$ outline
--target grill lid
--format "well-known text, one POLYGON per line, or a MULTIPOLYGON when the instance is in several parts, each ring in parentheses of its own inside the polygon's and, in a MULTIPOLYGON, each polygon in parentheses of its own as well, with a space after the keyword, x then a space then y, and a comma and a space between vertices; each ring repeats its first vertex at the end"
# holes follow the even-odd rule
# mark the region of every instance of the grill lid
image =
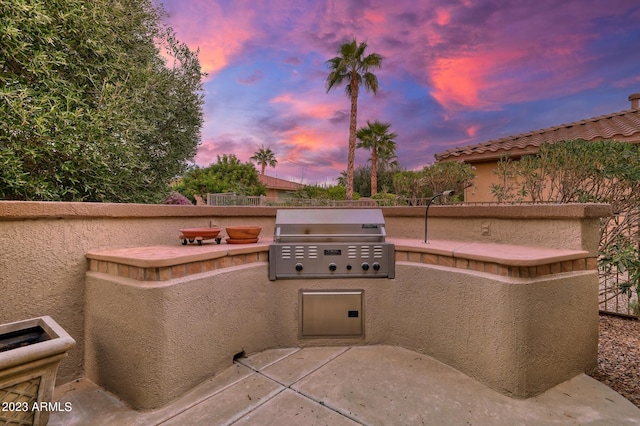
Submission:
POLYGON ((384 242, 386 235, 384 219, 381 209, 283 209, 277 211, 274 236, 274 241, 280 242, 384 242))

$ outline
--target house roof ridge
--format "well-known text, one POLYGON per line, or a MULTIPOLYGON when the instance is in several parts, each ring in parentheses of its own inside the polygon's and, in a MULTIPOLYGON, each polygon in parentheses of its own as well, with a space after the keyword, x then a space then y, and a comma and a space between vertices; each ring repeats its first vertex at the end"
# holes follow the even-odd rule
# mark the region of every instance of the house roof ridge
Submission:
POLYGON ((628 137, 640 132, 640 108, 631 108, 623 110, 539 129, 494 139, 480 143, 457 147, 436 153, 435 157, 438 161, 455 157, 471 158, 476 157, 495 157, 495 153, 501 151, 505 153, 512 151, 522 151, 530 147, 540 146, 544 142, 576 139, 593 140, 599 138, 608 139, 617 134, 628 137), (605 123, 604 120, 613 120, 605 123))
POLYGON ((278 189, 288 189, 293 190, 301 188, 305 186, 304 184, 272 176, 264 174, 259 174, 259 180, 269 188, 278 189))

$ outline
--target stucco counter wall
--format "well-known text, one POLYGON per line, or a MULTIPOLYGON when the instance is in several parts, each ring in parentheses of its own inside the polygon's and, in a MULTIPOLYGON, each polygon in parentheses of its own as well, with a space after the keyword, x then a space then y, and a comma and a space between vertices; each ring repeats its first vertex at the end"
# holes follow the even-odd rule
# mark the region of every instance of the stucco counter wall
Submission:
MULTIPOLYGON (((399 252, 406 260, 397 262, 395 279, 380 278, 268 280, 268 263, 250 254, 252 249, 261 254, 267 246, 255 245, 242 249, 213 246, 206 252, 217 260, 243 255, 241 262, 221 261, 211 270, 165 280, 146 281, 146 275, 123 276, 114 268, 101 270, 101 262, 138 264, 143 255, 146 262, 152 257, 148 252, 132 250, 129 260, 121 250, 90 253, 92 271, 87 274, 86 303, 86 368, 88 377, 141 410, 164 405, 207 378, 232 364, 233 356, 241 352, 252 353, 271 348, 319 345, 389 344, 402 346, 431 356, 473 377, 504 394, 521 398, 533 396, 580 373, 591 371, 597 362, 597 272, 588 268, 588 251, 546 250, 509 246, 510 257, 502 259, 499 250, 477 262, 485 264, 482 271, 468 267, 470 263, 447 261, 449 266, 429 263, 434 253, 456 260, 477 256, 472 243, 439 241, 428 247, 416 240, 403 242, 399 252), (299 331, 301 290, 364 290, 364 336, 353 338, 302 338, 299 331), (512 265, 533 273, 503 274, 512 265), (564 263, 569 270, 548 268, 544 265, 564 263)), ((181 262, 195 263, 186 256, 181 262)), ((164 264, 163 255, 154 260, 164 264)))
POLYGON ((502 393, 519 398, 534 396, 578 374, 593 371, 597 365, 598 320, 597 297, 597 271, 583 271, 528 278, 499 277, 493 274, 461 271, 446 267, 399 262, 397 268, 396 285, 392 297, 390 339, 391 343, 431 356, 475 378, 502 393))
MULTIPOLYGON (((85 275, 90 266, 86 256, 87 252, 142 246, 171 245, 179 247, 178 229, 216 225, 220 227, 249 224, 262 226, 261 240, 268 241, 272 236, 277 207, 221 207, 121 204, 0 201, 0 290, 3 296, 0 312, 0 324, 46 315, 52 316, 78 343, 60 366, 57 377, 58 385, 82 377, 84 372, 85 275)), ((518 244, 576 250, 588 250, 593 257, 597 253, 599 217, 611 214, 611 207, 604 205, 581 204, 550 206, 431 206, 429 213, 429 237, 435 239, 456 239, 504 244, 518 244)), ((395 238, 422 239, 424 226, 424 207, 382 207, 388 235, 395 238)))
POLYGON ((220 209, 211 207, 158 205, 0 201, 0 292, 3 296, 0 307, 0 323, 7 323, 47 315, 52 316, 78 343, 60 364, 57 376, 58 385, 84 376, 84 325, 85 275, 88 269, 87 251, 158 245, 179 245, 179 228, 240 225, 249 224, 263 226, 262 237, 269 236, 273 233, 275 209, 220 209))

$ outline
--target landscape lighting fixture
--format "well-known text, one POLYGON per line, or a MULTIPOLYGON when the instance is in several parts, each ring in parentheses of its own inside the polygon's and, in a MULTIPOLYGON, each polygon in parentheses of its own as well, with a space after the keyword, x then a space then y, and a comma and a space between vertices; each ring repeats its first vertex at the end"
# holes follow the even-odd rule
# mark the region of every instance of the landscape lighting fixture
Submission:
POLYGON ((424 243, 428 245, 427 234, 427 219, 429 207, 434 200, 438 197, 443 196, 450 196, 454 194, 456 192, 453 190, 446 190, 441 193, 434 195, 429 201, 426 208, 425 215, 424 237, 424 243))

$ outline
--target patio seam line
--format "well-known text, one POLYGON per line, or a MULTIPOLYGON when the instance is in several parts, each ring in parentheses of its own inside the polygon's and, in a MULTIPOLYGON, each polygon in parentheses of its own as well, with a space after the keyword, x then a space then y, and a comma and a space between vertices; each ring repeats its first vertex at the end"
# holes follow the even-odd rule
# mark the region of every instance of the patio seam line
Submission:
MULTIPOLYGON (((351 346, 347 346, 339 353, 295 381, 288 386, 275 379, 264 374, 262 372, 244 364, 241 364, 255 371, 255 373, 260 375, 274 382, 283 387, 280 392, 270 397, 267 401, 273 398, 288 389, 301 396, 302 397, 330 410, 341 416, 349 419, 360 425, 367 425, 358 419, 353 417, 348 413, 344 413, 334 407, 327 405, 322 401, 318 401, 312 397, 292 387, 298 382, 319 370, 331 362, 344 354, 352 348, 351 346)), ((237 422, 243 416, 254 411, 264 404, 263 403, 246 412, 231 422, 230 424, 237 422)), ((275 362, 271 363, 267 366, 262 367, 262 370, 280 361, 285 359, 294 354, 300 351, 296 351, 275 362)), ((300 348, 301 350, 305 348, 300 348)))
POLYGON ((289 389, 302 397, 311 401, 321 406, 326 408, 340 416, 347 418, 352 421, 360 425, 367 426, 367 424, 363 420, 356 417, 350 412, 344 412, 337 408, 327 404, 323 401, 319 401, 315 399, 311 396, 306 394, 299 390, 294 389, 290 387, 287 389, 289 389))
POLYGON ((286 390, 287 387, 273 379, 262 374, 257 370, 245 365, 248 368, 252 369, 255 372, 251 375, 244 378, 250 377, 253 375, 259 375, 263 377, 268 380, 273 382, 280 386, 280 388, 275 394, 264 397, 264 401, 251 408, 247 410, 241 411, 239 415, 237 414, 231 417, 229 421, 222 425, 232 425, 238 422, 242 417, 251 413, 258 409, 286 390))
POLYGON ((250 365, 246 364, 241 360, 244 358, 239 358, 233 361, 248 368, 254 371, 255 372, 259 372, 261 368, 262 369, 268 368, 270 366, 285 359, 294 354, 298 352, 303 349, 298 347, 295 351, 292 352, 282 356, 276 360, 272 361, 258 369, 250 365))
POLYGON ((342 351, 336 355, 332 357, 325 362, 319 366, 298 379, 290 385, 286 387, 290 388, 303 379, 317 371, 321 368, 325 366, 329 363, 341 356, 352 348, 351 346, 346 346, 348 347, 341 347, 342 351))
MULTIPOLYGON (((226 386, 206 397, 184 409, 162 420, 154 425, 159 426, 187 412, 191 409, 199 405, 226 390, 255 375, 260 373, 255 371, 253 373, 234 382, 226 386)), ((274 392, 276 393, 269 394, 260 402, 255 406, 249 409, 242 410, 237 413, 227 422, 222 425, 230 425, 237 422, 242 417, 260 407, 285 390, 287 387, 282 387, 274 392)), ((274 381, 266 376, 262 376, 272 381, 274 381)))
MULTIPOLYGON (((246 415, 256 410, 270 401, 284 391, 287 387, 282 387, 270 395, 269 394, 258 404, 248 409, 242 410, 231 417, 228 422, 223 423, 223 426, 232 425, 242 419, 246 415)), ((268 379, 268 377, 262 376, 268 379)))
POLYGON ((305 394, 301 390, 295 389, 291 386, 293 386, 303 379, 314 373, 331 362, 343 355, 348 351, 352 349, 352 346, 348 346, 346 349, 317 368, 297 380, 287 387, 294 392, 302 397, 310 400, 317 404, 330 410, 341 416, 345 417, 360 425, 366 426, 366 423, 359 419, 354 417, 352 413, 346 413, 339 410, 338 408, 328 405, 323 401, 319 401, 315 399, 310 395, 305 394))
POLYGON ((292 386, 304 378, 326 365, 333 360, 337 358, 352 348, 349 346, 345 347, 338 347, 344 349, 339 353, 308 373, 298 379, 290 385, 288 386, 282 383, 277 380, 272 378, 261 372, 261 370, 265 369, 272 365, 293 355, 299 352, 305 348, 298 348, 298 350, 260 368, 259 370, 249 365, 241 364, 257 373, 283 386, 288 387, 292 386))
MULTIPOLYGON (((222 392, 234 386, 247 378, 251 377, 256 371, 252 369, 254 372, 244 377, 242 377, 224 386, 210 394, 190 404, 185 408, 177 412, 173 413, 167 417, 163 419, 154 424, 158 426, 180 415, 202 403, 208 400, 222 392)), ((251 368, 246 366, 244 367, 251 368)))

